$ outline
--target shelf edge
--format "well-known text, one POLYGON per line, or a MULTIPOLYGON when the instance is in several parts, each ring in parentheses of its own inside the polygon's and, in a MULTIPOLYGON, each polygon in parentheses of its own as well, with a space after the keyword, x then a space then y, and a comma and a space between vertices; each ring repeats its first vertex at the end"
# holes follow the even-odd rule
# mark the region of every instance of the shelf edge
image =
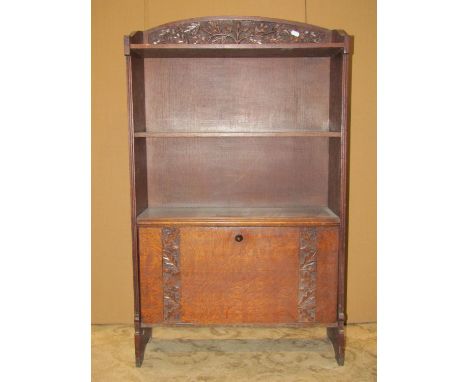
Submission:
POLYGON ((312 49, 345 48, 345 44, 342 42, 332 42, 328 43, 286 43, 264 44, 143 44, 145 43, 137 44, 130 44, 130 50, 165 50, 169 49, 184 50, 200 50, 204 49, 215 50, 238 50, 242 49, 251 50, 285 49, 289 50, 298 49, 312 49))
POLYGON ((134 138, 166 138, 189 137, 293 137, 295 136, 300 137, 304 136, 315 137, 341 137, 341 132, 322 132, 318 131, 314 132, 299 132, 294 132, 207 132, 209 133, 200 132, 188 133, 190 132, 173 133, 169 132, 165 133, 141 132, 134 132, 134 138))
POLYGON ((181 218, 174 219, 160 218, 153 218, 149 219, 137 219, 137 226, 162 226, 166 225, 189 226, 241 226, 263 226, 289 226, 291 227, 317 225, 324 226, 336 226, 340 225, 340 218, 330 218, 290 219, 274 219, 270 218, 260 219, 259 218, 253 219, 207 219, 197 218, 199 219, 181 218))

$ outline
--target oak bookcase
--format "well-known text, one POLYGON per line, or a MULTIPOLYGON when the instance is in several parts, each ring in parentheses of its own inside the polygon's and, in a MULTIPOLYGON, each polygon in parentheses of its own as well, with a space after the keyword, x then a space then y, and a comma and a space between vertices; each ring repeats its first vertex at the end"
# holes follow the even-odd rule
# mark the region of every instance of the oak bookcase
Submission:
POLYGON ((136 366, 141 366, 153 325, 259 325, 324 326, 333 345, 338 364, 344 364, 345 281, 346 256, 349 67, 352 39, 344 32, 290 21, 253 17, 207 17, 174 22, 124 37, 124 47, 127 63, 132 219, 136 366))

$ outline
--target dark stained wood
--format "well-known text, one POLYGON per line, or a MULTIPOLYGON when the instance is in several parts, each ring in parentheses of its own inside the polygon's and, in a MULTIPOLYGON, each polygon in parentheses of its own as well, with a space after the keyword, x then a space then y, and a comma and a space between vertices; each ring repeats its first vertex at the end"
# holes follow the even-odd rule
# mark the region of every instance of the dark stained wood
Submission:
POLYGON ((340 161, 341 176, 340 179, 340 214, 341 222, 340 227, 339 250, 338 272, 339 274, 338 297, 338 320, 339 328, 343 330, 345 321, 346 277, 347 249, 348 202, 348 175, 349 169, 348 165, 349 129, 349 113, 350 81, 349 77, 351 73, 351 63, 349 54, 343 54, 343 60, 342 75, 343 79, 342 84, 342 123, 341 121, 342 131, 340 161))
POLYGON ((130 102, 132 103, 131 107, 132 111, 133 127, 133 132, 145 131, 146 122, 145 117, 145 82, 144 59, 136 57, 130 57, 131 64, 130 66, 131 74, 129 86, 130 86, 132 97, 130 102))
POLYGON ((254 228, 238 227, 234 228, 181 228, 181 292, 182 322, 227 324, 240 323, 276 323, 297 321, 298 267, 298 253, 299 233, 298 229, 278 228, 254 228), (235 240, 235 235, 243 235, 243 240, 239 242, 235 240))
POLYGON ((183 58, 149 59, 145 60, 146 132, 252 132, 300 130, 328 131, 329 115, 329 80, 330 58, 299 58, 196 58, 188 60, 183 58))
POLYGON ((163 288, 164 310, 164 321, 175 322, 180 320, 181 313, 180 308, 180 232, 178 228, 174 227, 163 227, 162 229, 163 271, 163 288))
MULTIPOLYGON (((136 216, 148 206, 147 201, 147 188, 146 177, 147 173, 146 162, 145 142, 135 142, 134 135, 134 131, 144 130, 145 122, 144 95, 138 94, 144 90, 144 78, 143 61, 144 60, 126 55, 127 92, 129 124, 129 156, 130 178, 131 223, 132 235, 132 251, 133 273, 134 299, 134 323, 136 333, 140 331, 141 318, 140 305, 140 290, 139 267, 138 240, 137 234, 136 216)), ((128 43, 141 41, 142 36, 142 32, 134 32, 131 36, 124 39, 125 53, 128 54, 128 43)), ((135 336, 135 351, 137 351, 137 339, 135 336)))
POLYGON ((264 44, 276 44, 287 43, 291 44, 304 43, 318 43, 329 42, 333 34, 330 30, 309 24, 269 18, 245 17, 225 17, 195 18, 168 23, 145 31, 144 36, 145 42, 152 44, 264 44))
POLYGON ((335 43, 338 42, 342 43, 344 46, 344 54, 352 54, 354 49, 354 42, 353 37, 348 35, 345 31, 341 30, 333 30, 332 33, 331 41, 335 43))
POLYGON ((148 166, 148 207, 200 207, 288 207, 306 205, 327 205, 328 173, 328 138, 310 138, 289 137, 281 139, 271 138, 165 138, 154 140, 147 140, 148 166))
MULTIPOLYGON (((156 32, 176 28, 178 33, 180 29, 187 29, 185 24, 210 22, 220 29, 220 25, 230 24, 234 21, 249 22, 254 23, 254 28, 259 29, 261 34, 263 29, 261 23, 274 23, 280 25, 286 25, 288 29, 292 29, 298 31, 307 30, 321 33, 321 41, 325 42, 329 42, 336 33, 341 31, 334 31, 314 25, 300 22, 281 19, 271 18, 256 16, 205 16, 203 17, 198 17, 174 21, 151 28, 143 32, 145 42, 149 42, 149 37, 156 32)), ((187 43, 199 43, 199 41, 187 41, 187 43)), ((290 40, 289 43, 296 43, 297 41, 290 40)), ((195 36, 198 32, 194 31, 195 36)), ((341 41, 336 39, 332 41, 341 41)))
POLYGON ((342 103, 343 91, 342 87, 343 83, 343 74, 342 70, 343 64, 343 55, 338 55, 331 58, 330 61, 330 70, 329 74, 330 78, 329 82, 330 86, 329 93, 330 94, 329 101, 329 130, 335 132, 341 132, 342 124, 342 119, 343 105, 342 103))
POLYGON ((135 140, 134 145, 134 181, 135 203, 135 212, 137 216, 143 212, 144 210, 148 208, 148 195, 147 172, 147 161, 146 142, 141 140, 135 140))
POLYGON ((328 171, 329 169, 328 178, 328 206, 337 216, 341 216, 341 144, 342 146, 341 140, 337 138, 332 138, 334 139, 329 139, 329 158, 328 171))
POLYGON ((129 57, 130 53, 130 45, 133 44, 140 44, 144 42, 143 37, 143 32, 139 31, 135 31, 137 32, 133 32, 129 35, 124 36, 124 55, 129 57))
POLYGON ((299 321, 306 322, 333 323, 337 321, 337 294, 338 274, 337 270, 338 252, 338 228, 319 228, 315 226, 301 229, 299 255, 300 262, 299 279, 299 300, 298 304, 299 314, 299 321))
POLYGON ((334 350, 335 354, 335 358, 339 366, 343 366, 344 362, 345 352, 344 354, 345 347, 345 343, 344 328, 340 327, 327 327, 327 333, 328 337, 332 343, 334 350))
POLYGON ((331 43, 317 44, 296 44, 292 46, 288 44, 254 45, 235 44, 211 45, 192 45, 188 46, 175 44, 160 45, 142 44, 130 44, 130 55, 143 58, 238 58, 259 57, 263 58, 286 57, 331 57, 344 52, 345 46, 341 43, 331 43))
POLYGON ((140 227, 139 230, 139 258, 140 280, 141 316, 141 322, 156 323, 163 321, 163 291, 162 268, 162 259, 161 230, 157 228, 140 227))
MULTIPOLYGON (((139 162, 146 167, 145 161, 141 162, 142 154, 138 152, 136 160, 134 134, 135 128, 144 116, 144 111, 136 106, 135 97, 135 93, 142 84, 138 85, 138 75, 136 75, 137 79, 134 80, 135 71, 134 66, 135 59, 127 54, 126 59, 127 87, 129 138, 129 156, 130 178, 131 223, 132 251, 133 274, 134 306, 135 344, 135 351, 137 367, 142 362, 144 350, 144 341, 140 340, 142 331, 141 326, 140 299, 139 261, 136 217, 147 204, 147 192, 145 183, 137 192, 136 185, 136 174, 138 171, 135 167, 142 167, 135 165, 139 162)), ((128 52, 128 44, 132 37, 124 38, 125 52, 128 52)), ((141 186, 141 177, 139 181, 141 186)), ((136 145, 141 147, 141 144, 136 145)))
POLYGON ((286 325, 297 326, 326 325, 338 364, 344 364, 346 277, 350 59, 353 48, 352 38, 342 31, 326 29, 301 23, 257 17, 209 17, 180 21, 133 33, 123 39, 127 63, 132 241, 134 288, 135 349, 136 365, 141 366, 152 325, 286 325))
MULTIPOLYGON (((133 158, 134 166, 132 165, 135 198, 135 212, 137 215, 148 207, 147 167, 146 154, 146 142, 137 140, 133 142, 134 133, 140 131, 144 131, 146 124, 145 116, 144 69, 144 64, 143 59, 131 57, 129 58, 130 64, 131 75, 129 79, 129 89, 131 92, 131 98, 132 102, 129 106, 131 113, 133 127, 129 133, 130 143, 133 147, 133 158)), ((136 34, 133 38, 140 36, 136 34)))
POLYGON ((317 227, 308 227, 300 230, 299 243, 299 271, 298 306, 298 321, 303 322, 315 322, 316 318, 317 298, 316 300, 317 282, 317 254, 318 250, 317 241, 317 227))
MULTIPOLYGON (((124 52, 126 56, 129 127, 129 155, 131 188, 130 186, 132 238, 133 281, 134 291, 134 322, 135 332, 134 336, 135 350, 135 361, 136 367, 141 367, 144 357, 146 345, 151 339, 152 329, 141 327, 142 321, 140 291, 142 285, 144 290, 148 285, 140 282, 140 256, 138 244, 138 234, 136 222, 136 216, 147 208, 147 191, 146 142, 135 142, 134 137, 134 131, 145 131, 144 76, 144 59, 130 56, 130 43, 142 43, 143 32, 134 32, 124 39, 124 52)), ((147 308, 147 303, 152 301, 144 299, 143 303, 147 308)), ((155 317, 151 317, 149 321, 156 322, 155 317)), ((148 243, 151 247, 154 243, 148 243)))
MULTIPOLYGON (((330 88, 329 111, 329 130, 335 132, 342 132, 343 110, 343 55, 338 55, 330 59, 330 88)), ((342 190, 341 185, 341 139, 329 139, 329 168, 328 191, 328 205, 333 212, 341 217, 341 194, 342 190)), ((332 34, 336 38, 342 38, 341 35, 332 34)))
POLYGON ((310 225, 335 225, 339 224, 339 219, 331 210, 324 206, 303 206, 301 207, 292 207, 276 208, 268 207, 260 208, 252 207, 248 208, 206 207, 186 207, 150 208, 141 213, 137 218, 139 226, 148 225, 187 225, 194 226, 201 225, 218 226, 267 225, 299 226, 310 225))
POLYGON ((142 363, 144 359, 144 354, 147 343, 151 340, 152 334, 152 329, 149 327, 143 327, 142 328, 140 324, 135 330, 134 340, 135 344, 135 359, 136 367, 141 367, 142 363))

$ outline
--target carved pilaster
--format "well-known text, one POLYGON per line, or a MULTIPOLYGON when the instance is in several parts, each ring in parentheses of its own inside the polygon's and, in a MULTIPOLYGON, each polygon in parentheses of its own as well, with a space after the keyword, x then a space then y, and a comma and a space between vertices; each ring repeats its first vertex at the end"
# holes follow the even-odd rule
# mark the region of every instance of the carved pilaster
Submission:
POLYGON ((180 252, 179 248, 180 234, 178 228, 170 227, 164 227, 162 230, 162 246, 163 268, 163 288, 164 310, 164 320, 175 322, 180 320, 180 252))
POLYGON ((299 267, 298 310, 298 322, 315 322, 316 304, 316 300, 317 256, 317 228, 313 227, 309 227, 301 230, 300 237, 299 262, 299 267))

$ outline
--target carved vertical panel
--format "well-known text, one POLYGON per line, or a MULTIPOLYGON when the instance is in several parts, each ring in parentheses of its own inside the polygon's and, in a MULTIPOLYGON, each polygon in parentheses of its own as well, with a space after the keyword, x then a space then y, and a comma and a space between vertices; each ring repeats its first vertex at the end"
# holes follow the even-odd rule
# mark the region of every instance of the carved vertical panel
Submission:
POLYGON ((317 272, 317 228, 313 227, 309 227, 301 230, 300 237, 299 262, 299 277, 298 300, 298 322, 315 322, 316 316, 316 294, 317 272))
POLYGON ((162 238, 163 276, 163 289, 164 311, 164 321, 179 321, 181 316, 180 311, 180 233, 178 228, 170 227, 162 227, 162 238))

